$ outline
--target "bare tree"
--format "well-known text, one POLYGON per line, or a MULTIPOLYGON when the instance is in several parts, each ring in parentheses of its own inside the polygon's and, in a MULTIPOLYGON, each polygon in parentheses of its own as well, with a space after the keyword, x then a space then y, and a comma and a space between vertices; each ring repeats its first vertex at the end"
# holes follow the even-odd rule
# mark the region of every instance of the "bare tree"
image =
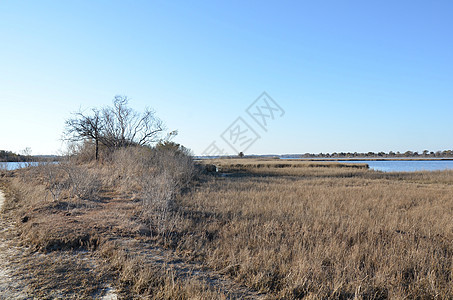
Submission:
POLYGON ((129 99, 125 96, 115 96, 113 103, 113 107, 106 107, 101 110, 96 109, 92 109, 91 114, 87 114, 83 112, 74 113, 75 117, 66 121, 66 140, 73 141, 84 141, 89 140, 95 142, 95 159, 99 160, 99 149, 100 143, 111 150, 134 145, 149 145, 160 140, 161 133, 165 130, 162 121, 156 117, 154 111, 147 109, 141 114, 128 107, 128 103, 129 99))
POLYGON ((66 120, 66 129, 65 134, 67 140, 72 141, 93 140, 95 143, 95 159, 98 160, 99 158, 99 144, 101 137, 102 131, 104 127, 104 120, 102 119, 100 111, 96 109, 92 109, 92 114, 90 115, 85 114, 82 112, 74 113, 75 117, 71 119, 66 120))
POLYGON ((104 124, 102 137, 101 138, 103 144, 110 148, 119 148, 134 145, 149 145, 160 140, 160 135, 164 129, 162 121, 156 117, 154 112, 148 108, 141 114, 140 114, 127 106, 129 99, 125 96, 116 96, 113 102, 113 107, 107 107, 103 109, 102 116, 104 124))

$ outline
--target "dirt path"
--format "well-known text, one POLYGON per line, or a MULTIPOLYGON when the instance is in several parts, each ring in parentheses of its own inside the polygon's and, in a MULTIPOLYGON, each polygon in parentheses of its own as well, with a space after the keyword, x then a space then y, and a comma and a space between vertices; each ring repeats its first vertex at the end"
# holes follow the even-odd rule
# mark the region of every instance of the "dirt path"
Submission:
MULTIPOLYGON (((97 263, 95 258, 86 252, 70 251, 61 252, 57 251, 48 254, 31 251, 31 250, 17 245, 18 239, 14 224, 3 215, 2 209, 5 199, 4 193, 0 190, 0 300, 13 299, 34 299, 38 298, 55 299, 64 299, 68 298, 75 299, 87 298, 79 295, 74 287, 78 284, 77 280, 72 279, 67 275, 63 273, 59 274, 53 273, 60 265, 65 266, 71 266, 64 272, 71 272, 78 266, 83 266, 86 273, 95 272, 97 263), (56 275, 59 280, 54 280, 56 275)), ((117 296, 114 289, 106 282, 104 285, 93 298, 104 300, 116 300, 117 296)))
MULTIPOLYGON (((24 282, 14 276, 12 271, 14 268, 11 258, 20 256, 22 251, 19 247, 13 243, 11 238, 12 234, 13 226, 7 222, 1 214, 0 217, 0 299, 26 299, 31 297, 26 292, 24 287, 28 286, 24 282)), ((0 189, 0 215, 5 200, 4 193, 0 189)))

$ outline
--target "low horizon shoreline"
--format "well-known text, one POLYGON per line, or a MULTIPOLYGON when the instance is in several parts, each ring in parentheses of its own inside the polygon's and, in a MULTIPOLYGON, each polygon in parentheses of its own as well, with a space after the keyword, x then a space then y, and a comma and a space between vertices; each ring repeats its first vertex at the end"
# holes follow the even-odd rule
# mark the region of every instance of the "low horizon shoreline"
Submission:
POLYGON ((389 158, 283 158, 281 157, 277 159, 290 160, 296 160, 317 161, 453 161, 453 158, 423 158, 413 157, 404 158, 400 157, 394 158, 387 157, 389 158))

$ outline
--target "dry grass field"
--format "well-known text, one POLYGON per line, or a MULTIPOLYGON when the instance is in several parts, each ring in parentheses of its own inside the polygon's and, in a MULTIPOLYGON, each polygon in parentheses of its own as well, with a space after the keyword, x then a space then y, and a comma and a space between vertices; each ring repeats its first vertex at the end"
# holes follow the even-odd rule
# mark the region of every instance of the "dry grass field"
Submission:
POLYGON ((200 232, 205 231, 206 237, 195 238, 189 248, 194 249, 199 245, 198 249, 211 267, 223 270, 232 276, 263 292, 272 294, 277 298, 301 298, 305 297, 343 299, 352 298, 372 299, 401 298, 438 298, 447 299, 453 297, 453 172, 430 172, 387 174, 361 169, 322 167, 274 168, 270 166, 251 169, 247 166, 242 173, 212 179, 187 196, 181 199, 183 207, 190 207, 199 214, 205 214, 201 221, 190 224, 200 232))
POLYGON ((200 173, 190 183, 176 187, 168 177, 154 175, 144 180, 143 173, 147 171, 123 157, 115 164, 71 166, 82 169, 83 178, 91 178, 87 184, 79 180, 77 191, 64 185, 65 172, 56 177, 50 173, 62 171, 34 168, 9 174, 4 181, 11 193, 5 211, 16 220, 23 242, 44 253, 79 249, 90 250, 101 262, 99 278, 114 278, 116 288, 123 298, 135 298, 139 295, 154 299, 225 299, 229 298, 300 299, 453 299, 453 172, 382 173, 370 170, 366 167, 332 162, 310 162, 242 159, 204 161, 203 164, 216 164, 219 173, 200 173), (171 271, 143 249, 157 249, 180 260, 171 271), (196 267, 207 275, 197 281, 184 269, 196 267), (215 283, 217 279, 227 280, 233 293, 215 283), (165 205, 151 199, 166 199, 165 205))

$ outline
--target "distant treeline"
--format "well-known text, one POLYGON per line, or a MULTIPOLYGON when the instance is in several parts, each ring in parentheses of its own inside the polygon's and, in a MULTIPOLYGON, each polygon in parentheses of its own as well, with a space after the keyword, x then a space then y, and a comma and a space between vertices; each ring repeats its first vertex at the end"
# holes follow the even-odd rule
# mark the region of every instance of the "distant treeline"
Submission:
POLYGON ((387 153, 385 152, 366 152, 368 153, 346 152, 322 153, 316 154, 310 153, 291 155, 284 155, 280 157, 288 157, 311 158, 373 158, 381 158, 404 157, 432 158, 453 158, 453 150, 436 151, 436 152, 425 150, 422 152, 410 151, 402 152, 404 153, 398 151, 396 152, 391 151, 387 153))
POLYGON ((53 161, 58 161, 59 157, 58 156, 46 155, 40 155, 36 156, 28 155, 23 155, 17 154, 11 151, 0 150, 0 162, 26 162, 53 161))
POLYGON ((20 155, 10 151, 0 150, 0 161, 6 162, 4 161, 13 162, 23 162, 28 161, 29 157, 28 156, 20 155))

